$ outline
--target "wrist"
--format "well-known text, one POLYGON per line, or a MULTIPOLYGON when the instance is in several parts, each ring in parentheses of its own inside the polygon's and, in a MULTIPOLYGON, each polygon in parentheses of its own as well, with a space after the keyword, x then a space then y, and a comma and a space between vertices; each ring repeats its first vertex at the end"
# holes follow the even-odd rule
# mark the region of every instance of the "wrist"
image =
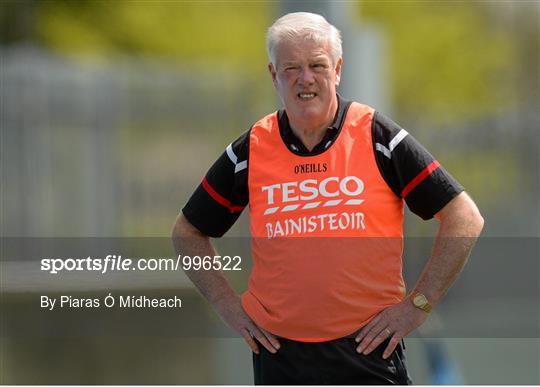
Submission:
POLYGON ((414 307, 423 311, 428 314, 432 311, 433 307, 429 300, 424 294, 419 292, 415 290, 413 290, 410 295, 409 299, 414 307))

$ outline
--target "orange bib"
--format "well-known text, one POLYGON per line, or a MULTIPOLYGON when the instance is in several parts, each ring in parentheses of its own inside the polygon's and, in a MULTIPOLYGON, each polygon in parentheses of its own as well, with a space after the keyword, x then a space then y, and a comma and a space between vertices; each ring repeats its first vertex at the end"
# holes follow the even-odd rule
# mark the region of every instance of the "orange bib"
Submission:
POLYGON ((340 133, 334 143, 322 153, 314 156, 298 156, 287 148, 280 135, 276 113, 267 116, 252 126, 250 139, 248 186, 252 242, 253 268, 246 291, 242 297, 243 306, 250 317, 263 328, 279 336, 302 341, 325 341, 346 336, 356 331, 382 309, 401 301, 405 293, 401 261, 403 243, 402 239, 403 203, 391 190, 381 176, 375 160, 371 132, 373 108, 353 102, 348 111, 340 133))

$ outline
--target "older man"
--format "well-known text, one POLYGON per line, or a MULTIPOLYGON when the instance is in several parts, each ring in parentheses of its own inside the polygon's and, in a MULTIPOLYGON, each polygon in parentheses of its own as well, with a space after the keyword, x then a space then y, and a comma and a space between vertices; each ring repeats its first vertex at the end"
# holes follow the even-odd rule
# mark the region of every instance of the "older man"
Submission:
POLYGON ((368 106, 344 100, 336 92, 343 64, 340 32, 321 16, 308 13, 292 13, 279 18, 268 31, 269 72, 284 109, 264 117, 232 143, 209 170, 177 219, 172 233, 178 251, 184 254, 215 255, 208 237, 220 237, 229 229, 249 202, 252 240, 253 268, 247 290, 240 298, 219 271, 190 270, 187 274, 228 325, 243 337, 254 353, 255 384, 407 384, 409 380, 405 366, 402 338, 421 325, 458 276, 483 225, 478 209, 463 189, 414 138, 392 121, 368 106), (424 219, 436 218, 440 223, 432 254, 412 291, 407 296, 401 272, 403 202, 415 213, 424 219))

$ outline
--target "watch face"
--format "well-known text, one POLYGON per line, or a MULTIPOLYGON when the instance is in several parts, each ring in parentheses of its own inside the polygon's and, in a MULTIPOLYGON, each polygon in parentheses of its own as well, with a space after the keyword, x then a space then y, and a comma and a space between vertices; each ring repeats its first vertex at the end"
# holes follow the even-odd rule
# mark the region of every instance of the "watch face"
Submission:
POLYGON ((413 302, 415 306, 421 307, 427 303, 427 300, 423 295, 419 294, 414 297, 413 302))

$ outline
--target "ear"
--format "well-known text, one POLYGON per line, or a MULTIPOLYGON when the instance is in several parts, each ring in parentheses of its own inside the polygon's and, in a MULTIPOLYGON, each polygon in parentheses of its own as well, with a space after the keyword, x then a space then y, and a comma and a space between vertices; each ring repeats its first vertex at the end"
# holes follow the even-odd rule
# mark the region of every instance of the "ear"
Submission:
POLYGON ((342 57, 340 57, 337 62, 335 67, 336 77, 336 87, 339 86, 341 76, 341 72, 343 60, 342 57))
POLYGON ((277 82, 276 75, 277 77, 276 70, 271 62, 269 63, 268 64, 268 69, 271 75, 272 81, 275 87, 277 87, 277 82))

